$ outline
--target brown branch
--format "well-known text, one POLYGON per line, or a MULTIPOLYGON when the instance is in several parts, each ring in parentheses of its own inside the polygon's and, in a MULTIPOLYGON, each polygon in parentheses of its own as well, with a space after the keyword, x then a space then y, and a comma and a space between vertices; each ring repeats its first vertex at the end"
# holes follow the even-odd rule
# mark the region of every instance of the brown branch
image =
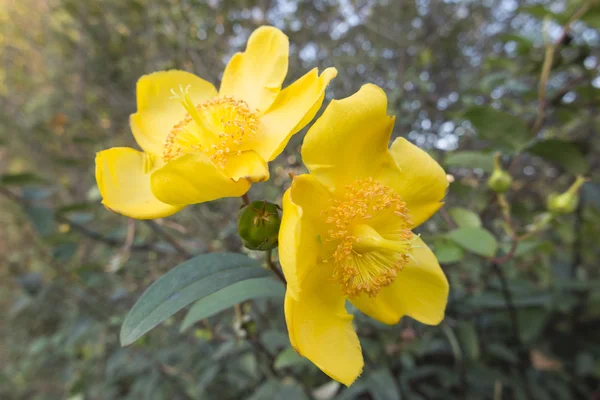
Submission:
POLYGON ((244 204, 244 206, 250 204, 250 201, 247 193, 246 193, 242 195, 241 198, 244 204))
POLYGON ((143 220, 151 229, 151 230, 164 239, 178 252, 181 257, 185 259, 189 259, 194 256, 187 250, 172 236, 161 227, 153 220, 143 220))
MULTIPOLYGON (((75 222, 61 214, 54 212, 54 216, 57 221, 68 225, 73 230, 93 240, 112 247, 117 247, 121 248, 125 243, 124 240, 108 237, 96 231, 90 229, 85 226, 75 222)), ((30 204, 30 202, 18 195, 3 187, 0 187, 0 194, 22 207, 30 204)), ((154 251, 160 253, 165 253, 165 251, 153 243, 143 243, 141 244, 134 244, 130 247, 132 251, 154 251)))
POLYGON ((266 253, 266 263, 269 269, 274 272, 281 281, 285 284, 287 284, 287 282, 280 268, 278 268, 272 258, 272 250, 268 250, 266 253))

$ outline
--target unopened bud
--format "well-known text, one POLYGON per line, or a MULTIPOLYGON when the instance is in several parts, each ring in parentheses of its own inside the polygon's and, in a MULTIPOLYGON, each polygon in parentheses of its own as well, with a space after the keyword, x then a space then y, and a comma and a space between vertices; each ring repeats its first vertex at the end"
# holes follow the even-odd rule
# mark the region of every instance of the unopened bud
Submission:
POLYGON ((555 193, 550 194, 547 200, 547 207, 550 212, 554 214, 567 214, 573 212, 577 207, 579 200, 579 190, 586 181, 582 176, 578 176, 576 180, 567 191, 561 194, 555 193))
POLYGON ((494 169, 487 183, 488 187, 492 190, 498 193, 503 193, 510 189, 512 183, 512 179, 508 172, 502 169, 500 162, 500 154, 496 152, 494 159, 494 169))
POLYGON ((245 247, 252 250, 266 251, 277 247, 279 229, 281 221, 279 211, 279 207, 275 204, 264 201, 255 201, 241 208, 238 215, 238 232, 245 247))

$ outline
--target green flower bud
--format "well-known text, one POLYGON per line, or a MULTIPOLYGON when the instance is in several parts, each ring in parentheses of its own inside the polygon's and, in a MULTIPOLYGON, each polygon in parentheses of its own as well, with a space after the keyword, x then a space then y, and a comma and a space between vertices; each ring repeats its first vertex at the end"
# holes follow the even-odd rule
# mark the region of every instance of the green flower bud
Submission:
POLYGON ((500 154, 496 152, 494 159, 494 170, 487 183, 488 187, 492 190, 498 193, 503 193, 510 189, 512 183, 512 179, 508 172, 504 171, 501 166, 500 161, 500 154))
POLYGON ((281 220, 279 212, 279 207, 275 204, 264 201, 255 201, 241 208, 238 215, 238 232, 245 247, 252 250, 266 251, 277 247, 278 241, 278 236, 281 220))
POLYGON ((567 191, 561 194, 555 193, 550 194, 547 200, 547 207, 550 212, 554 214, 565 214, 572 213, 577 207, 579 200, 578 192, 581 187, 587 180, 581 176, 578 176, 576 180, 567 191))

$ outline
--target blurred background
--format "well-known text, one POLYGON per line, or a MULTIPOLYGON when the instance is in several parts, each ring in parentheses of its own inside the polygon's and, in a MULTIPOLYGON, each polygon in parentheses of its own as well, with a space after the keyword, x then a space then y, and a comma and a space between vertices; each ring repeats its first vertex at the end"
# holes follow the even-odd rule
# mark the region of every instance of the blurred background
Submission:
MULTIPOLYGON (((2 314, 0 356, 0 399, 379 399, 600 399, 600 147, 598 111, 600 104, 600 5, 593 1, 559 0, 312 0, 161 0, 0 0, 0 309, 2 314), (225 64, 234 52, 242 50, 251 31, 263 24, 276 25, 291 38, 289 83, 314 67, 334 66, 340 72, 329 88, 326 101, 351 95, 366 81, 382 86, 389 96, 389 113, 397 116, 394 136, 403 136, 429 151, 445 168, 451 183, 445 208, 418 230, 434 250, 450 281, 451 293, 445 321, 438 327, 424 327, 407 317, 391 328, 357 313, 355 319, 366 362, 362 377, 349 389, 342 387, 292 351, 287 338, 281 299, 259 300, 223 312, 180 333, 181 312, 128 348, 120 348, 118 333, 126 313, 147 286, 184 259, 173 243, 193 254, 224 251, 245 252, 237 235, 234 216, 242 201, 227 199, 186 208, 182 213, 151 223, 129 220, 102 208, 94 177, 94 153, 112 146, 136 146, 128 126, 128 114, 135 112, 135 83, 142 74, 173 68, 188 70, 218 85, 225 64), (564 192, 579 174, 588 177, 573 211, 550 217, 546 202, 552 192, 564 192), (503 198, 487 187, 495 152, 501 152, 501 164, 514 180, 503 198)), ((271 166, 271 181, 253 186, 249 198, 280 202, 282 192, 291 183, 287 173, 303 172, 299 151, 304 130, 271 166)))

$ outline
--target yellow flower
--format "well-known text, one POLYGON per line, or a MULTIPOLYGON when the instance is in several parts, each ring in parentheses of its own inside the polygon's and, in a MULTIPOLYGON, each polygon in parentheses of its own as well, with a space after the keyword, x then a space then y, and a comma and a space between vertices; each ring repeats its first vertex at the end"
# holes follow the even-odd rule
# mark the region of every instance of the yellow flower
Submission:
POLYGON ((327 68, 320 76, 315 68, 281 91, 288 67, 289 42, 287 36, 274 27, 259 27, 250 37, 245 52, 235 54, 225 69, 219 92, 208 82, 190 73, 176 70, 159 72, 144 76, 137 82, 137 112, 130 117, 130 124, 134 137, 144 152, 128 148, 111 148, 96 155, 96 178, 105 206, 113 211, 138 219, 161 218, 177 212, 187 205, 225 197, 240 196, 247 192, 251 183, 269 179, 268 162, 280 154, 291 137, 312 120, 322 103, 326 86, 338 74, 334 68, 327 68))
POLYGON ((283 216, 279 238, 280 261, 288 283, 285 301, 285 314, 291 343, 298 353, 306 357, 332 378, 349 386, 362 371, 363 361, 360 344, 345 306, 346 298, 362 312, 386 324, 396 324, 404 314, 426 324, 435 325, 443 320, 449 288, 448 282, 431 250, 412 230, 426 220, 440 208, 448 185, 445 172, 428 154, 402 138, 398 139, 387 149, 395 118, 386 115, 387 101, 384 91, 370 83, 348 98, 332 102, 307 133, 302 150, 302 156, 310 174, 295 177, 283 200, 283 216))

